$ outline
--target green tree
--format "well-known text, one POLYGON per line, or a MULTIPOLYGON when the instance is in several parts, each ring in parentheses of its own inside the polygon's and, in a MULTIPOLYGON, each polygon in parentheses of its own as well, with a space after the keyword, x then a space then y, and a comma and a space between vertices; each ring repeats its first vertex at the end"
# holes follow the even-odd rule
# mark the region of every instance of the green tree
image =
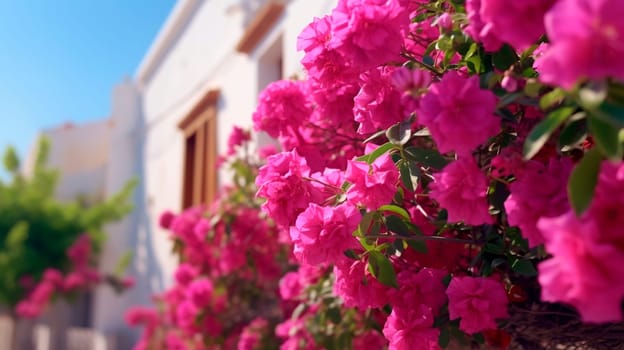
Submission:
POLYGON ((135 182, 131 181, 118 193, 110 198, 86 207, 80 199, 62 202, 54 197, 60 173, 46 165, 51 145, 47 139, 41 139, 39 146, 32 176, 24 176, 20 171, 20 161, 14 149, 9 146, 4 155, 4 165, 9 174, 9 179, 4 181, 0 180, 0 304, 12 307, 25 297, 26 290, 19 283, 20 277, 27 276, 39 281, 45 269, 55 268, 65 272, 71 264, 65 254, 66 249, 83 233, 87 233, 91 236, 97 257, 105 238, 104 225, 110 222, 119 220, 133 209, 129 201, 135 182))

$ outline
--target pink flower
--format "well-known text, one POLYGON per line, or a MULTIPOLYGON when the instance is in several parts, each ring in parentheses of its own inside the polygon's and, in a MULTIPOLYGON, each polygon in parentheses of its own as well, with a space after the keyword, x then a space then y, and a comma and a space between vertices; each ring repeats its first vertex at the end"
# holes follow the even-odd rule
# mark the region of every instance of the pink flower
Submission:
POLYGON ((432 85, 428 93, 422 97, 417 114, 419 122, 428 128, 439 149, 443 153, 454 151, 459 154, 466 155, 470 154, 475 148, 484 143, 491 137, 497 134, 500 129, 500 120, 494 114, 496 109, 497 99, 491 90, 482 90, 479 86, 479 78, 475 76, 466 78, 456 71, 450 71, 444 75, 441 81, 432 85))
POLYGON ((262 337, 262 333, 268 328, 268 323, 265 319, 261 318, 256 318, 244 328, 241 334, 240 339, 238 343, 237 350, 252 350, 256 349, 259 344, 262 337))
POLYGON ((199 315, 201 310, 190 300, 186 300, 181 303, 175 308, 175 312, 176 322, 183 330, 192 332, 195 328, 195 323, 199 315))
POLYGON ((515 92, 518 88, 518 80, 514 77, 509 74, 506 74, 503 78, 501 82, 501 87, 502 87, 508 92, 515 92))
POLYGON ((66 253, 68 257, 73 264, 77 266, 84 266, 88 264, 88 261, 91 255, 91 239, 88 234, 84 233, 77 238, 71 246, 67 249, 66 253))
POLYGON ((308 90, 307 83, 303 81, 298 81, 282 80, 270 84, 260 93, 258 106, 252 117, 255 129, 267 132, 270 136, 275 137, 285 136, 297 134, 297 128, 309 118, 312 113, 312 107, 308 100, 308 90))
POLYGON ((220 257, 218 264, 220 271, 223 275, 229 274, 237 270, 242 268, 246 263, 246 252, 240 247, 232 245, 229 245, 222 249, 220 257))
POLYGON ((55 286, 51 283, 47 281, 42 281, 37 285, 33 291, 29 296, 29 299, 39 304, 46 304, 50 300, 53 295, 55 290, 56 290, 55 286))
POLYGON ((83 287, 88 283, 84 276, 81 273, 77 272, 71 272, 64 279, 62 288, 66 291, 70 291, 83 287))
POLYGON ((624 293, 624 284, 621 279, 624 274, 624 251, 616 246, 611 244, 598 241, 594 238, 600 235, 599 227, 593 222, 580 221, 571 211, 557 218, 543 218, 538 223, 538 227, 547 234, 545 247, 554 256, 538 265, 539 273, 538 277, 542 290, 542 300, 550 302, 565 302, 577 308, 585 322, 599 322, 620 321, 622 317, 620 306, 624 293))
POLYGON ((316 173, 312 174, 313 182, 312 180, 312 185, 316 190, 318 199, 316 203, 330 203, 335 200, 336 197, 341 195, 343 191, 341 189, 344 182, 344 172, 337 169, 325 168, 323 173, 316 173))
POLYGON ((179 335, 173 332, 168 332, 166 336, 165 343, 166 349, 171 350, 189 350, 189 348, 179 336, 179 335))
POLYGON ((183 285, 187 285, 191 283, 191 281, 197 277, 198 273, 197 269, 191 265, 186 263, 181 263, 177 268, 174 275, 175 279, 179 284, 183 285))
POLYGON ((507 199, 504 205, 507 213, 509 224, 520 228, 523 236, 528 239, 530 248, 544 243, 544 238, 537 227, 538 220, 542 217, 553 217, 561 215, 569 209, 567 194, 567 180, 572 168, 572 163, 565 157, 559 160, 553 159, 546 165, 536 161, 530 161, 524 164, 523 172, 516 174, 516 179, 510 186, 511 195, 507 199))
POLYGON ((63 277, 62 273, 58 270, 53 268, 47 268, 44 272, 43 276, 43 280, 52 283, 53 285, 60 286, 62 283, 63 277))
POLYGON ((497 328, 496 319, 508 318, 507 306, 508 302, 506 293, 502 284, 494 279, 481 277, 454 277, 447 288, 449 316, 451 320, 461 318, 459 328, 470 335, 484 330, 497 328))
POLYGON ((43 312, 43 308, 48 305, 42 305, 32 302, 28 300, 22 300, 16 305, 15 310, 16 314, 20 317, 27 318, 35 318, 39 316, 43 312))
POLYGON ((312 187, 306 178, 310 176, 310 170, 304 158, 300 157, 297 151, 295 150, 288 152, 283 152, 269 157, 266 165, 260 168, 259 173, 255 181, 258 188, 257 196, 268 199, 261 207, 277 224, 287 227, 294 223, 298 214, 307 208, 312 199, 312 187))
POLYGON ((601 167, 595 193, 589 208, 581 217, 577 217, 571 210, 557 218, 542 218, 536 223, 544 236, 546 249, 554 257, 539 264, 539 281, 542 287, 542 300, 567 303, 576 307, 585 322, 605 322, 622 320, 620 304, 624 296, 624 245, 620 229, 624 226, 624 218, 621 214, 624 203, 624 163, 613 164, 605 160, 601 167))
POLYGON ((401 94, 393 86, 390 79, 392 72, 387 68, 380 68, 378 69, 373 69, 361 75, 361 88, 354 100, 355 103, 353 111, 355 117, 355 121, 359 123, 358 134, 370 134, 389 127, 394 124, 404 120, 405 116, 401 108, 401 94))
POLYGON ((188 297, 197 307, 201 308, 205 307, 210 304, 212 297, 214 288, 212 283, 209 279, 203 278, 202 279, 198 279, 189 284, 187 288, 188 297))
POLYGON ((440 205, 448 211, 448 222, 463 222, 469 225, 479 225, 494 222, 488 210, 489 206, 487 198, 488 179, 481 171, 472 157, 460 157, 459 159, 447 165, 441 173, 434 174, 435 181, 430 186, 430 197, 437 201, 440 205))
POLYGON ((232 131, 228 139, 228 146, 227 155, 231 155, 235 154, 236 148, 242 145, 246 142, 251 140, 251 136, 249 132, 237 126, 234 126, 232 131))
POLYGON ((333 35, 328 45, 342 54, 344 58, 348 60, 351 66, 366 70, 391 61, 399 61, 404 38, 403 31, 410 25, 409 17, 398 0, 344 0, 339 2, 337 6, 332 13, 333 35))
POLYGON ((453 26, 453 20, 451 14, 447 12, 445 12, 437 18, 437 23, 443 30, 448 31, 452 30, 453 26))
POLYGON ((570 89, 580 79, 600 79, 610 77, 622 80, 624 76, 624 67, 621 63, 621 59, 624 55, 624 3, 619 0, 559 0, 545 16, 546 29, 550 44, 548 49, 536 62, 541 80, 546 83, 560 86, 570 89))
POLYGON ((144 324, 156 323, 158 319, 158 315, 154 309, 150 307, 138 306, 133 306, 126 312, 125 316, 125 320, 128 325, 132 326, 136 326, 144 324))
POLYGON ((202 327, 201 331, 211 337, 215 338, 223 334, 223 326, 220 322, 216 317, 216 315, 208 314, 204 314, 202 327))
POLYGON ((352 349, 385 349, 387 345, 387 342, 383 335, 376 330, 369 330, 365 332, 354 337, 352 343, 352 349))
POLYGON ((424 268, 417 272, 409 270, 404 270, 397 275, 397 279, 399 286, 399 290, 393 290, 389 293, 391 302, 393 308, 402 309, 412 308, 418 304, 424 305, 430 308, 433 315, 437 315, 441 307, 446 303, 445 286, 442 282, 443 277, 447 275, 446 271, 434 269, 424 268))
POLYGON ((162 213, 159 218, 159 226, 164 229, 169 229, 175 217, 175 216, 171 211, 167 210, 162 213))
POLYGON ((483 0, 466 0, 466 10, 469 23, 465 30, 475 41, 481 43, 487 51, 491 52, 496 51, 502 46, 502 43, 496 34, 491 23, 487 23, 482 17, 481 12, 483 0))
POLYGON ((430 308, 424 305, 419 305, 418 307, 405 309, 399 308, 393 309, 384 326, 383 333, 390 343, 389 350, 410 350, 414 349, 431 350, 436 350, 441 348, 438 344, 439 329, 433 327, 434 318, 430 308))
POLYGON ((335 265, 334 270, 335 276, 334 293, 343 299, 345 307, 356 307, 362 309, 382 307, 390 301, 387 298, 388 287, 383 285, 368 273, 366 269, 367 264, 363 261, 353 261, 349 260, 342 263, 335 265))
POLYGON ((353 184, 347 191, 347 200, 354 205, 360 204, 373 211, 383 205, 390 203, 396 191, 396 187, 399 176, 398 170, 389 155, 385 154, 370 165, 365 162, 350 160, 347 164, 345 179, 353 184))
POLYGON ((318 86, 336 85, 357 78, 357 70, 350 66, 341 53, 329 46, 333 37, 333 30, 334 18, 331 16, 325 16, 321 18, 315 18, 301 33, 298 37, 297 45, 297 49, 305 52, 304 56, 301 62, 307 71, 308 76, 312 83, 318 86))
POLYGON ((279 284, 279 289, 280 295, 283 300, 296 300, 304 289, 300 282, 299 278, 299 274, 296 272, 288 272, 280 279, 279 284))
POLYGON ((481 19, 489 30, 495 33, 496 37, 512 46, 518 50, 523 50, 534 44, 545 33, 544 22, 544 15, 552 6, 557 0, 532 0, 514 1, 488 0, 481 0, 480 15, 481 19))
POLYGON ((390 78, 393 86, 401 92, 412 94, 417 94, 419 90, 427 88, 430 84, 432 79, 431 73, 422 69, 410 69, 404 66, 402 66, 395 69, 392 73, 390 78))
POLYGON ((361 246, 353 234, 359 223, 361 216, 355 206, 344 204, 334 207, 323 207, 311 202, 307 209, 298 216, 295 225, 290 228, 290 233, 294 246, 294 254, 301 263, 312 265, 327 263, 335 263, 345 259, 344 251, 348 249, 356 249, 361 246))
POLYGON ((275 145, 270 144, 260 148, 258 151, 259 157, 262 159, 267 159, 268 157, 277 153, 277 149, 275 145))

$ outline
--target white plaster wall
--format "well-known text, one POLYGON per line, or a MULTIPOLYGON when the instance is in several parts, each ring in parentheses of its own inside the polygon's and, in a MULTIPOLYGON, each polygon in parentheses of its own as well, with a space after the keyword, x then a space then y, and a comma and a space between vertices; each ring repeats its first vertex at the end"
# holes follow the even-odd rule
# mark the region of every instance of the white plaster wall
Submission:
POLYGON ((110 158, 107 168, 106 177, 107 196, 111 196, 120 191, 132 179, 139 180, 131 198, 134 203, 134 211, 122 220, 107 226, 107 240, 100 259, 100 270, 109 273, 113 272, 121 258, 128 252, 133 252, 133 260, 126 273, 136 279, 136 287, 121 294, 114 292, 112 288, 105 286, 98 288, 93 292, 92 307, 92 325, 97 331, 115 336, 120 349, 129 349, 138 335, 137 330, 130 330, 124 322, 125 311, 133 305, 140 304, 150 297, 151 290, 147 282, 154 276, 160 276, 160 271, 153 269, 157 265, 152 256, 143 252, 149 252, 149 243, 141 239, 141 231, 138 225, 144 205, 140 199, 144 186, 140 159, 142 148, 141 102, 140 95, 133 81, 127 78, 113 88, 112 96, 111 121, 114 126, 111 133, 109 150, 110 158))
MULTIPOLYGON (((42 131, 42 136, 47 137, 51 143, 48 165, 61 171, 56 196, 61 200, 71 200, 80 195, 86 195, 97 198, 105 195, 106 189, 106 169, 109 158, 110 135, 113 126, 109 119, 75 125, 69 124, 42 131)), ((35 158, 34 153, 30 158, 35 158)))
MULTIPOLYGON (((157 218, 165 209, 180 210, 182 182, 183 150, 183 139, 177 125, 208 90, 218 88, 221 92, 218 104, 218 151, 220 155, 226 151, 228 134, 234 125, 251 127, 251 115, 255 108, 258 92, 271 80, 277 78, 274 72, 267 72, 260 60, 280 38, 284 76, 302 75, 299 66, 301 54, 296 52, 296 39, 300 32, 312 19, 330 12, 336 0, 293 0, 289 2, 283 16, 250 55, 237 53, 235 48, 243 33, 242 13, 231 12, 233 1, 204 0, 196 1, 194 14, 177 37, 152 73, 145 77, 141 77, 142 106, 145 123, 144 138, 145 197, 141 199, 146 203, 146 217, 150 222, 144 223, 151 233, 150 239, 163 273, 164 284, 169 285, 176 262, 171 255, 171 248, 166 232, 157 227, 157 218)), ((226 182, 222 171, 220 182, 226 182)))
MULTIPOLYGON (((142 84, 144 123, 144 176, 146 189, 144 198, 147 222, 143 223, 163 274, 164 285, 152 285, 153 290, 161 289, 170 284, 175 261, 171 254, 171 248, 166 232, 157 227, 157 218, 165 210, 179 211, 181 206, 182 173, 184 148, 182 135, 177 126, 207 91, 215 87, 225 89, 218 80, 216 72, 222 72, 230 67, 243 66, 240 62, 246 59, 231 52, 242 32, 242 16, 235 13, 230 15, 225 14, 232 1, 196 1, 194 13, 190 20, 183 28, 152 74, 142 84)), ((223 133, 224 125, 221 121, 232 116, 219 112, 218 121, 219 135, 223 133)), ((231 103, 224 94, 218 105, 222 106, 231 103)), ((244 94, 244 87, 238 89, 244 94)))
POLYGON ((171 248, 166 232, 157 227, 157 218, 166 209, 177 211, 181 210, 181 199, 184 141, 177 125, 209 89, 220 88, 222 93, 218 106, 219 110, 217 123, 219 136, 218 147, 219 151, 223 150, 222 135, 227 135, 227 121, 238 119, 250 113, 248 108, 237 112, 237 107, 250 104, 232 100, 232 93, 227 91, 229 85, 238 91, 238 96, 249 99, 253 98, 253 91, 246 93, 245 82, 248 76, 253 76, 253 71, 246 68, 246 57, 234 53, 233 49, 242 33, 242 14, 225 14, 232 2, 224 1, 199 1, 194 14, 154 72, 143 85, 143 107, 145 123, 145 136, 144 155, 146 190, 145 197, 147 217, 152 221, 147 224, 155 254, 163 272, 164 285, 159 286, 161 289, 170 284, 175 262, 171 254, 171 248), (230 71, 235 71, 237 76, 224 78, 230 71))

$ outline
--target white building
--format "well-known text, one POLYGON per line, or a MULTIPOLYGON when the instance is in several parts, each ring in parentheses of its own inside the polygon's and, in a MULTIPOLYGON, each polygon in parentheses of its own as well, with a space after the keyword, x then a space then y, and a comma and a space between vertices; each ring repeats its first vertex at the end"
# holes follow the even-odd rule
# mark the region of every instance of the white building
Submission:
MULTIPOLYGON (((189 205, 210 199, 214 194, 220 180, 215 170, 216 155, 225 153, 228 135, 234 125, 250 127, 258 93, 271 81, 301 73, 300 54, 296 50, 296 37, 313 18, 329 13, 335 4, 336 0, 179 0, 132 78, 124 80, 113 89, 111 118, 99 125, 103 142, 99 149, 106 149, 105 162, 90 183, 91 190, 110 194, 119 190, 127 180, 137 176, 140 181, 135 197, 135 211, 126 220, 111 227, 102 262, 102 270, 110 270, 127 250, 134 252, 134 260, 129 273, 138 280, 135 288, 119 297, 107 288, 100 288, 93 297, 91 326, 97 330, 118 336, 118 349, 128 349, 137 334, 122 321, 125 310, 132 305, 151 304, 151 294, 162 292, 171 282, 171 277, 176 264, 166 232, 158 228, 157 221, 160 213, 167 209, 178 211, 189 205)), ((72 140, 50 133, 53 148, 68 147, 78 151, 96 135, 87 124, 73 129, 84 134, 72 140)), ((87 190, 89 181, 66 175, 61 185, 65 194, 87 190)), ((74 174, 67 169, 79 168, 92 160, 70 156, 67 162, 51 162, 67 174, 74 174)), ((262 136, 258 143, 268 142, 262 136)))

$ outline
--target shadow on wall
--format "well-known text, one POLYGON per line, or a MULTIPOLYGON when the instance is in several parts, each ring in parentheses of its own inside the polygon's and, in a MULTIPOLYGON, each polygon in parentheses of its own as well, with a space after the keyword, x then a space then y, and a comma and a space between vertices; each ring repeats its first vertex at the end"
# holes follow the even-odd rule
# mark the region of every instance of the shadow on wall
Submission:
MULTIPOLYGON (((135 195, 135 202, 136 206, 133 219, 129 226, 130 237, 128 249, 134 253, 134 260, 128 272, 136 278, 136 284, 128 293, 125 305, 125 310, 134 305, 146 305, 151 304, 152 296, 163 291, 165 287, 165 281, 162 268, 157 258, 154 245, 155 239, 153 225, 158 219, 151 216, 149 210, 148 196, 146 186, 147 173, 145 163, 145 138, 147 127, 142 113, 131 137, 136 143, 136 149, 135 174, 139 180, 135 195)), ((117 350, 131 349, 140 335, 140 330, 127 327, 120 327, 117 336, 117 350)))

